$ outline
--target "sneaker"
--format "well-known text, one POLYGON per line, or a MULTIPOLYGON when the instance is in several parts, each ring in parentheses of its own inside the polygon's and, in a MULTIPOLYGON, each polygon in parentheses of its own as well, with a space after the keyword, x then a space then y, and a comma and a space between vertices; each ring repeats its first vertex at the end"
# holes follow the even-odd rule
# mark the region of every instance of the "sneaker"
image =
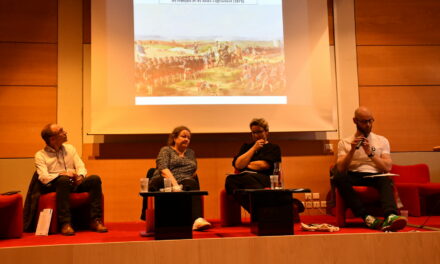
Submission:
POLYGON ((198 217, 194 222, 193 226, 193 230, 198 231, 200 231, 208 229, 212 227, 211 223, 210 223, 206 220, 204 218, 198 217))
POLYGON ((392 214, 388 216, 383 223, 382 227, 382 231, 390 231, 394 232, 403 229, 407 224, 407 218, 393 214, 392 214))
POLYGON ((364 221, 368 228, 372 229, 379 230, 382 228, 382 225, 383 221, 382 220, 370 215, 367 215, 364 220, 364 221))

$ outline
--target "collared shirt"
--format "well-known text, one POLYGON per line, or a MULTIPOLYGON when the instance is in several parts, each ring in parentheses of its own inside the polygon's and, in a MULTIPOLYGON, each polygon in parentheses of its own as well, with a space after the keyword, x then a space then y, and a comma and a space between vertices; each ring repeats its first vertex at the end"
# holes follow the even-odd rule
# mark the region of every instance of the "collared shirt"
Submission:
POLYGON ((86 176, 87 171, 83 162, 77 153, 76 149, 72 145, 68 144, 63 144, 58 151, 49 146, 47 146, 43 149, 39 151, 35 154, 35 165, 39 176, 39 180, 44 184, 48 183, 57 177, 63 172, 74 172, 79 175, 86 176))
MULTIPOLYGON (((363 172, 376 173, 382 172, 378 170, 375 163, 367 155, 362 147, 354 152, 353 158, 351 162, 348 167, 349 171, 363 172)), ((390 146, 389 142, 385 137, 375 134, 371 132, 367 138, 370 145, 374 150, 375 155, 381 156, 383 154, 390 154, 390 146)), ((354 135, 350 137, 340 140, 338 144, 338 157, 347 155, 351 148, 351 144, 355 137, 354 135)))

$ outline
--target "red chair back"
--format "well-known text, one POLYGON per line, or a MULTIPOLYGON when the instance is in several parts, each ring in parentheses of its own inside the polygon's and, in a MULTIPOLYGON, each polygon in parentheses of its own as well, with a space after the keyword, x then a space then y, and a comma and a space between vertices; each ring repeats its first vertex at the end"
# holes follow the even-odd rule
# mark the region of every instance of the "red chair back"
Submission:
POLYGON ((404 165, 403 165, 395 165, 394 163, 390 172, 393 173, 401 175, 397 177, 393 177, 393 180, 397 183, 426 183, 430 182, 430 179, 429 168, 427 164, 404 165))
POLYGON ((14 194, 12 195, 0 195, 0 238, 18 238, 22 236, 23 228, 23 205, 22 198, 21 194, 14 194))

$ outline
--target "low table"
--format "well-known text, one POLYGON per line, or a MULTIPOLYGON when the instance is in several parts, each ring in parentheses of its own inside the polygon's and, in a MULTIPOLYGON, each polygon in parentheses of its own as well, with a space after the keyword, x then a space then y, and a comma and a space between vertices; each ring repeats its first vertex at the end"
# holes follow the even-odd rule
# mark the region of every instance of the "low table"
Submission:
POLYGON ((310 189, 241 189, 235 191, 249 195, 250 203, 251 225, 251 232, 259 236, 266 235, 294 235, 293 224, 293 209, 292 194, 297 193, 310 192, 310 189))
POLYGON ((144 197, 154 197, 154 235, 156 240, 173 239, 192 239, 192 228, 193 224, 192 213, 192 197, 195 195, 207 195, 208 191, 182 191, 180 192, 141 192, 140 195, 144 197))

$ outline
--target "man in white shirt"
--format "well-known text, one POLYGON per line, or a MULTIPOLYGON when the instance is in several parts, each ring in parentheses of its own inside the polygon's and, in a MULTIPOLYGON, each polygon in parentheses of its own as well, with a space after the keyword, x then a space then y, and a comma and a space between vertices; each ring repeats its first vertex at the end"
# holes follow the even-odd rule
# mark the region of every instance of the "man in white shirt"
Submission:
POLYGON ((58 218, 61 228, 62 235, 74 235, 75 232, 71 224, 71 216, 69 198, 70 192, 88 192, 90 195, 90 211, 91 221, 90 225, 91 229, 97 232, 107 232, 107 228, 102 224, 102 197, 101 180, 99 176, 95 175, 87 176, 87 171, 83 162, 72 145, 68 144, 64 144, 67 140, 67 133, 62 127, 57 124, 48 124, 41 130, 41 136, 46 144, 45 148, 39 151, 35 155, 35 164, 41 185, 41 193, 56 192, 58 218))
POLYGON ((361 217, 369 228, 376 229, 380 229, 384 231, 396 231, 405 227, 407 222, 406 218, 399 216, 394 196, 394 192, 393 181, 388 177, 364 177, 387 172, 392 168, 392 162, 390 154, 390 146, 388 140, 384 137, 371 132, 374 118, 371 112, 365 107, 362 106, 355 110, 353 121, 355 123, 357 130, 355 134, 348 138, 340 140, 338 147, 338 156, 336 165, 333 171, 333 181, 344 200, 356 216, 361 217), (354 190, 352 186, 371 186, 375 188, 379 191, 381 198, 381 203, 385 218, 384 221, 368 214, 363 204, 354 190))

